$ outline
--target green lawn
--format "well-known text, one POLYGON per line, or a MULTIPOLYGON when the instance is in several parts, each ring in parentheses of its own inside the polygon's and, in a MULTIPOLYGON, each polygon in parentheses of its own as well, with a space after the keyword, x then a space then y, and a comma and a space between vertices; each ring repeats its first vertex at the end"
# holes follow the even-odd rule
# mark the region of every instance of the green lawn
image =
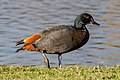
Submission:
POLYGON ((0 80, 120 80, 120 66, 108 67, 92 67, 70 66, 62 68, 52 68, 50 69, 42 67, 21 67, 5 66, 0 66, 0 80))

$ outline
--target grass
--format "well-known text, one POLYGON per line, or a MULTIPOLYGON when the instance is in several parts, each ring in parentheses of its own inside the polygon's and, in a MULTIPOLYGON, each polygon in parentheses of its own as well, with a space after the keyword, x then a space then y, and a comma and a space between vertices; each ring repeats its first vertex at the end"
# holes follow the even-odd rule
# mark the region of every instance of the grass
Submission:
POLYGON ((74 66, 70 66, 63 68, 52 68, 50 69, 42 67, 21 67, 5 66, 0 66, 0 80, 120 80, 120 66, 108 67, 98 67, 100 66, 92 67, 88 67, 74 66))

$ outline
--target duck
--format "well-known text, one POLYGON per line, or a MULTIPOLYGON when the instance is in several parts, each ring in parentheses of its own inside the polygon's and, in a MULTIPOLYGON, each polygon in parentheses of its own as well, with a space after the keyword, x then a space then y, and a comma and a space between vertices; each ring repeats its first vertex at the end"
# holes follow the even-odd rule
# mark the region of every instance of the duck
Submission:
POLYGON ((58 54, 58 57, 59 67, 63 66, 62 65, 62 61, 61 63, 62 58, 62 54, 67 53, 71 51, 75 50, 81 47, 87 43, 89 39, 90 34, 89 33, 88 29, 86 27, 87 24, 91 24, 95 25, 100 26, 100 24, 96 22, 92 16, 88 13, 83 13, 79 15, 75 18, 74 23, 74 25, 61 25, 50 27, 46 29, 41 32, 39 32, 29 37, 16 42, 16 46, 21 45, 19 44, 23 44, 22 47, 19 48, 15 51, 18 52, 22 50, 33 51, 40 52, 42 55, 47 68, 50 68, 50 65, 49 60, 46 55, 47 54, 58 54))

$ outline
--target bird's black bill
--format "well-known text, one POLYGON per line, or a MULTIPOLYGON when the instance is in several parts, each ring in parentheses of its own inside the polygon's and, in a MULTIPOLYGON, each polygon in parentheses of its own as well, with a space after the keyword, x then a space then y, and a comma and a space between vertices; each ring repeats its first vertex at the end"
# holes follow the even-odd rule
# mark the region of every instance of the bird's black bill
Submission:
POLYGON ((92 23, 93 25, 97 25, 100 26, 100 24, 94 21, 92 23))

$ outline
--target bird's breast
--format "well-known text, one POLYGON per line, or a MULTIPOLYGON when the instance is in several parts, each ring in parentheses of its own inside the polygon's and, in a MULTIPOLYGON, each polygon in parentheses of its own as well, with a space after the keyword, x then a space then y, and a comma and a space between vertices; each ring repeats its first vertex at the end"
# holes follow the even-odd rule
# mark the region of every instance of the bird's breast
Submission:
POLYGON ((84 29, 80 30, 81 29, 76 30, 76 32, 74 34, 73 39, 73 43, 76 44, 71 50, 73 50, 77 49, 81 47, 87 43, 89 39, 89 32, 86 27, 84 29))

